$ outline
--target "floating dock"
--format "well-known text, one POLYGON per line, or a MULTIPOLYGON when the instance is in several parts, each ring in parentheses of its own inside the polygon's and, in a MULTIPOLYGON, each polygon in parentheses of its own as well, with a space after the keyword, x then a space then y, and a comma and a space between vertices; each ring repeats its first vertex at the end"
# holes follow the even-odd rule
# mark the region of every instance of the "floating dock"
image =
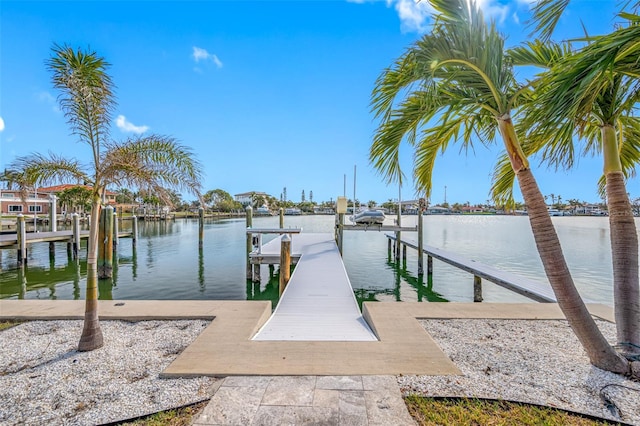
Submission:
MULTIPOLYGON (((256 341, 377 341, 377 338, 361 314, 333 234, 301 233, 292 236, 292 257, 298 257, 297 265, 277 306, 270 318, 252 339, 256 341)), ((260 254, 264 257, 279 257, 281 243, 280 238, 276 238, 260 248, 260 254)))

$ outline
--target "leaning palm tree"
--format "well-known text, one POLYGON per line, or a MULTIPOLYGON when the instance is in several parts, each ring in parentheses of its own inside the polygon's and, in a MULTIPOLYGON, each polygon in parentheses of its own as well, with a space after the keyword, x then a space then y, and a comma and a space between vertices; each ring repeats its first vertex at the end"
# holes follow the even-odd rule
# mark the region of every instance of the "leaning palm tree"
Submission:
POLYGON ((25 182, 44 184, 59 181, 84 180, 91 187, 92 197, 90 231, 87 260, 87 286, 84 325, 78 348, 81 352, 92 350, 103 346, 103 338, 98 318, 97 293, 97 270, 98 222, 103 198, 108 185, 144 188, 161 195, 167 193, 165 187, 184 189, 199 194, 201 170, 190 149, 169 137, 153 135, 116 142, 109 138, 111 114, 116 105, 111 79, 107 72, 109 64, 94 52, 54 45, 51 58, 46 62, 51 73, 54 87, 60 91, 59 99, 60 105, 74 134, 91 148, 91 165, 87 170, 74 160, 68 160, 52 155, 35 154, 15 159, 10 168, 20 171, 25 182))
POLYGON ((475 135, 485 144, 493 142, 498 130, 528 209, 530 222, 537 248, 547 276, 562 310, 593 364, 605 370, 626 374, 631 370, 629 362, 617 354, 600 332, 575 287, 544 200, 529 166, 529 162, 519 142, 512 119, 512 114, 519 106, 522 93, 530 89, 518 85, 514 76, 512 66, 504 52, 504 40, 493 25, 486 24, 481 12, 473 1, 459 0, 430 0, 437 13, 431 33, 424 36, 406 51, 391 68, 384 71, 377 81, 372 100, 373 111, 381 121, 370 149, 370 159, 373 164, 389 182, 403 180, 399 157, 400 145, 405 141, 414 148, 414 178, 417 189, 429 195, 431 190, 431 178, 435 160, 439 152, 445 150, 451 141, 461 140, 464 149, 472 148, 475 135))
MULTIPOLYGON (((616 52, 620 47, 607 42, 607 55, 599 54, 604 51, 602 38, 592 38, 592 43, 575 53, 565 49, 562 55, 550 54, 561 51, 551 43, 532 42, 510 51, 515 64, 537 66, 546 69, 534 82, 536 89, 522 122, 526 132, 527 150, 542 152, 542 160, 555 167, 571 168, 574 164, 576 155, 602 155, 604 174, 600 181, 601 192, 606 194, 609 214, 614 284, 614 303, 618 342, 622 352, 631 355, 640 353, 640 291, 638 271, 638 239, 630 201, 626 191, 625 178, 634 175, 636 166, 640 163, 640 120, 629 113, 640 98, 640 81, 619 71, 616 52)), ((503 158, 494 174, 497 179, 493 188, 498 197, 510 197, 508 186, 514 175, 507 170, 507 159, 503 158)))

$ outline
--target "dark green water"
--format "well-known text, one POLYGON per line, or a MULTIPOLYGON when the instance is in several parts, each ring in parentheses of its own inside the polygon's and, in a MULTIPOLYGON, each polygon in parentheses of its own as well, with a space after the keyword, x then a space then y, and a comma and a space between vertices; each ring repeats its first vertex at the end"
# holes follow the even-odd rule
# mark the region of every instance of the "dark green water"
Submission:
MULTIPOLYGON (((262 283, 252 283, 245 279, 245 219, 210 221, 205 223, 204 249, 198 250, 198 221, 189 219, 170 222, 140 223, 140 236, 137 249, 133 251, 130 239, 120 239, 113 279, 100 280, 99 295, 100 299, 247 300, 277 300, 278 276, 270 277, 268 267, 262 266, 262 283)), ((409 249, 406 265, 397 265, 388 257, 386 237, 380 232, 346 232, 343 259, 358 301, 473 301, 473 276, 434 260, 434 282, 428 283, 417 277, 417 254, 409 249)), ((525 217, 485 216, 426 216, 425 221, 425 243, 462 254, 471 258, 544 282, 544 275, 525 217)), ((65 244, 57 243, 54 257, 49 256, 48 243, 34 245, 29 251, 27 267, 23 271, 16 267, 15 250, 2 250, 0 281, 0 298, 51 299, 84 299, 86 268, 84 242, 80 261, 76 263, 68 257, 65 244)), ((584 297, 610 304, 612 296, 607 218, 569 218, 554 219, 577 285, 584 297)), ((286 216, 285 226, 302 227, 304 232, 333 232, 334 216, 286 216)), ((528 300, 485 281, 483 289, 485 301, 524 301, 528 300)), ((254 218, 254 227, 278 227, 278 217, 254 218)), ((416 216, 403 217, 403 225, 415 226, 416 216)))

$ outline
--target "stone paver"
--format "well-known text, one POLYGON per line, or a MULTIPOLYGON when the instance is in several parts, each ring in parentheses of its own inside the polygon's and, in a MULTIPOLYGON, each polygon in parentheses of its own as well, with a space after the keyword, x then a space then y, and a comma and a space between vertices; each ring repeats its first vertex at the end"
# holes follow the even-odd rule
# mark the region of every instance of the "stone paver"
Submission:
POLYGON ((377 425, 394 426, 414 425, 401 396, 395 377, 391 376, 279 376, 272 377, 261 376, 236 376, 225 378, 207 406, 193 424, 197 426, 205 426, 258 425, 262 426, 301 425, 361 426, 377 425))

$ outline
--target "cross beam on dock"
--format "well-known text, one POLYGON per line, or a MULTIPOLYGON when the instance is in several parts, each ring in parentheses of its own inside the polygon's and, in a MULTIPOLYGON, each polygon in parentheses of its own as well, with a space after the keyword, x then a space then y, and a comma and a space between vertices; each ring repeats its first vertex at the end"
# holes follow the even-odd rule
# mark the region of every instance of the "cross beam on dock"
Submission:
MULTIPOLYGON (((480 291, 480 296, 478 302, 482 300, 480 283, 483 278, 509 290, 539 302, 549 303, 553 303, 557 302, 554 291, 549 284, 540 282, 523 277, 510 272, 501 270, 489 265, 470 259, 464 257, 460 255, 431 246, 423 246, 423 252, 427 254, 429 258, 435 258, 470 273, 474 275, 474 292, 480 291)), ((415 241, 409 240, 400 240, 400 244, 418 250, 418 245, 415 241)), ((386 237, 390 240, 396 241, 396 236, 387 234, 386 237)), ((428 273, 431 274, 431 259, 428 259, 428 273)), ((583 299, 588 303, 593 303, 587 299, 583 299)))
MULTIPOLYGON (((69 230, 63 230, 65 231, 47 232, 26 233, 26 242, 29 244, 39 242, 67 242, 72 240, 73 236, 73 231, 69 230)), ((10 249, 18 247, 18 241, 17 234, 13 233, 14 234, 6 234, 0 235, 0 248, 10 249)), ((118 237, 130 237, 134 234, 130 231, 118 232, 118 237)), ((80 231, 80 239, 89 239, 89 231, 80 231)))
MULTIPOLYGON (((291 251, 300 255, 298 263, 276 308, 271 317, 252 340, 285 341, 377 341, 377 338, 361 314, 340 254, 332 234, 302 233, 293 237, 291 251)), ((276 238, 261 248, 263 255, 275 255, 276 249, 279 257, 280 238, 276 238)))
POLYGON ((373 231, 396 232, 401 231, 414 232, 418 231, 418 227, 405 227, 392 225, 366 224, 360 224, 358 225, 342 225, 344 230, 365 231, 373 231))

